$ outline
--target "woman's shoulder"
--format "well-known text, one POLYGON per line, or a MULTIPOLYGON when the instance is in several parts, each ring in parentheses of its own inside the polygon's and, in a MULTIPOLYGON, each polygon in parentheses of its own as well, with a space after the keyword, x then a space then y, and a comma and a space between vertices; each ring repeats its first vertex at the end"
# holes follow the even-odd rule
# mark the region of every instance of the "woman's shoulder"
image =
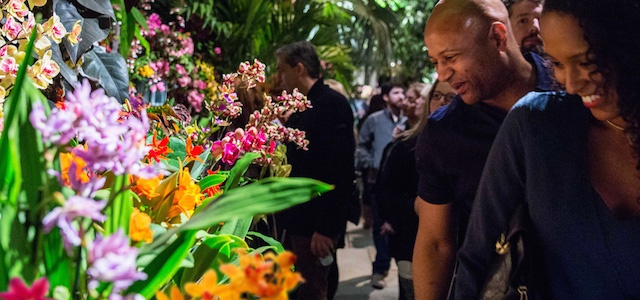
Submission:
POLYGON ((588 119, 590 115, 589 109, 584 106, 580 97, 576 95, 571 95, 564 92, 530 92, 518 101, 512 108, 505 120, 506 123, 522 123, 535 124, 535 126, 557 126, 558 123, 575 122, 588 119))
POLYGON ((570 95, 563 91, 561 92, 556 92, 550 91, 548 92, 530 92, 522 98, 512 107, 511 111, 538 112, 542 112, 546 114, 554 114, 563 113, 567 111, 580 112, 588 111, 588 109, 583 105, 580 97, 576 95, 570 95))

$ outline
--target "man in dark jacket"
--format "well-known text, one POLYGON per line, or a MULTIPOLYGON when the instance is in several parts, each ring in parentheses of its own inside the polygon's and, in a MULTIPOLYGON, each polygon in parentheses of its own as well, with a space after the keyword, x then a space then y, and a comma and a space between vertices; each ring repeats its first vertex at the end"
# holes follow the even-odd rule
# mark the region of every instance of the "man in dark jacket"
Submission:
POLYGON ((320 76, 320 63, 313 45, 308 42, 299 42, 281 47, 276 53, 278 74, 283 87, 290 93, 296 88, 310 100, 312 107, 303 112, 291 115, 285 125, 306 132, 306 137, 309 141, 308 150, 297 149, 293 144, 288 145, 287 156, 292 168, 291 177, 308 177, 334 185, 334 190, 303 204, 298 205, 280 213, 278 217, 278 227, 284 231, 284 245, 298 256, 296 268, 306 280, 298 290, 298 299, 327 299, 328 278, 330 266, 335 260, 335 249, 339 238, 344 234, 347 218, 348 204, 352 199, 352 192, 354 176, 354 161, 355 141, 353 133, 353 116, 347 99, 324 84, 320 76))

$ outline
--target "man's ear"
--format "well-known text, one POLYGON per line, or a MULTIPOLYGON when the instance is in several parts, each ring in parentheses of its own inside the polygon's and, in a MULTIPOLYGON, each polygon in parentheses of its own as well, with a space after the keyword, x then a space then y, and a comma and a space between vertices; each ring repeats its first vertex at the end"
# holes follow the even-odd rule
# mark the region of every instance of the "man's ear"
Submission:
POLYGON ((301 78, 306 75, 307 72, 305 66, 301 63, 303 62, 298 62, 295 67, 296 69, 296 74, 297 74, 299 78, 301 78))
POLYGON ((382 97, 385 103, 389 101, 389 99, 390 99, 388 94, 383 94, 382 97))
POLYGON ((505 24, 501 22, 492 22, 489 33, 489 40, 496 45, 497 49, 501 51, 506 51, 507 47, 507 28, 505 24))

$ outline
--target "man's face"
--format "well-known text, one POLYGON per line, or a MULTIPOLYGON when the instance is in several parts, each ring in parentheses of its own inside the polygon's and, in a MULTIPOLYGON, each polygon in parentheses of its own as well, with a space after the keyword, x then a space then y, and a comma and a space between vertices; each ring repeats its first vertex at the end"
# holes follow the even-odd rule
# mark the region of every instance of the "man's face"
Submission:
POLYGON ((505 80, 499 75, 502 71, 500 64, 501 59, 499 50, 488 41, 489 33, 472 27, 457 26, 461 23, 469 23, 464 20, 458 24, 428 25, 425 32, 425 43, 429 50, 430 61, 436 66, 439 81, 449 83, 467 104, 473 104, 488 99, 496 95, 501 87, 500 81, 505 80))
POLYGON ((400 109, 402 106, 405 97, 403 88, 399 87, 393 87, 390 91, 388 95, 383 95, 383 99, 388 103, 388 105, 394 108, 400 109))
POLYGON ((537 4, 532 1, 524 0, 511 6, 510 22, 515 38, 519 45, 522 53, 531 52, 542 54, 544 50, 543 45, 543 41, 539 33, 539 19, 542 12, 542 5, 537 4))
POLYGON ((296 66, 292 67, 286 61, 282 56, 277 56, 277 67, 278 77, 282 86, 288 93, 292 93, 294 89, 298 87, 298 77, 297 70, 296 66))

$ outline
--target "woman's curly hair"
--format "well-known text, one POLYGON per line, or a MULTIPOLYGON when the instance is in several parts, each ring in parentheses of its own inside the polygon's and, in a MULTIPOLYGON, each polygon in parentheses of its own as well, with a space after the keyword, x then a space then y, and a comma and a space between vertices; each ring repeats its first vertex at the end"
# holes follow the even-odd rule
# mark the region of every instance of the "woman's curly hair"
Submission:
POLYGON ((576 18, 584 32, 584 39, 589 43, 589 49, 587 55, 597 67, 597 73, 602 74, 607 88, 614 88, 618 93, 620 114, 628 124, 625 131, 631 142, 639 161, 636 168, 640 170, 640 68, 640 37, 640 0, 546 0, 543 7, 543 13, 554 12, 567 14, 576 18))

